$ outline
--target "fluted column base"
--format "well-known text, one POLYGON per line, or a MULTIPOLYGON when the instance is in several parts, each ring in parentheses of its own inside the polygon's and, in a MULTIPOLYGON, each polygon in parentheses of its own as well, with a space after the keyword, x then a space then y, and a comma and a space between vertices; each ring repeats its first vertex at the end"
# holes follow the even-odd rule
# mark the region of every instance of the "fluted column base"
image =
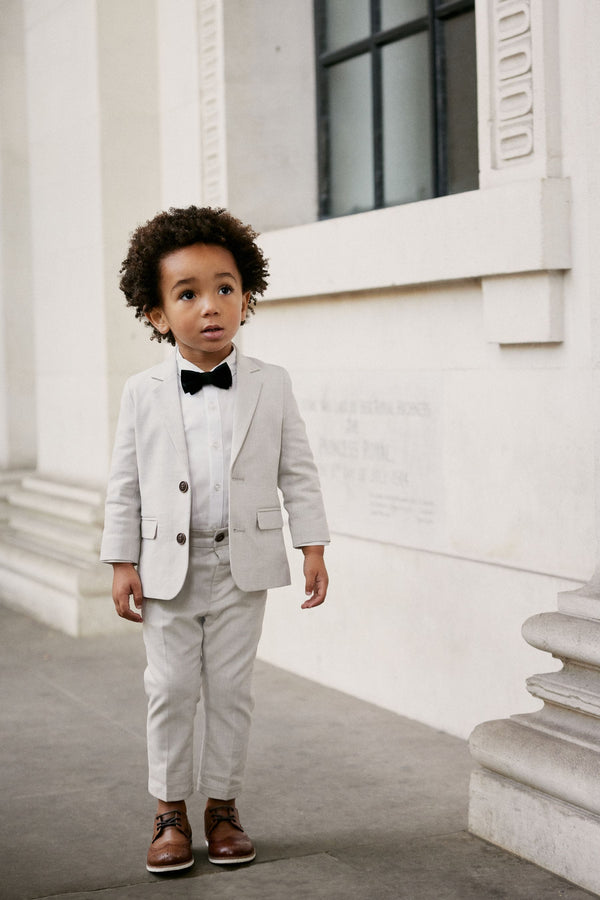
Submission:
POLYGON ((479 765, 470 778, 469 831, 600 895, 600 694, 600 582, 596 578, 582 589, 558 595, 558 612, 540 614, 529 619, 523 626, 523 636, 532 645, 563 660, 563 670, 532 676, 527 681, 528 692, 543 701, 543 707, 537 712, 484 723, 476 727, 470 738, 471 753, 479 765))

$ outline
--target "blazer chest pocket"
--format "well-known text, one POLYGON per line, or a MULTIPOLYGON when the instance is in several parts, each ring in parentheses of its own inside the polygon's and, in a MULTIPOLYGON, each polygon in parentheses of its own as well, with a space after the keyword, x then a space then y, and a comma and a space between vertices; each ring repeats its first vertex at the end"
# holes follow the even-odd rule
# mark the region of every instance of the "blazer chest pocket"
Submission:
POLYGON ((156 538, 157 533, 158 521, 156 518, 142 517, 141 522, 141 538, 151 540, 156 538))
POLYGON ((262 530, 279 529, 283 529, 283 518, 281 510, 278 506, 274 508, 265 508, 257 510, 257 520, 258 528, 262 530))

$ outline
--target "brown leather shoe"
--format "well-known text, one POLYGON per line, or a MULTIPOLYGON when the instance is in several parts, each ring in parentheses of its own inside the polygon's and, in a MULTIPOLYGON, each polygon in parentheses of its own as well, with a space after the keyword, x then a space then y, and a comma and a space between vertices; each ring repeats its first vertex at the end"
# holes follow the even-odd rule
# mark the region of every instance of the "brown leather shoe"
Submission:
POLYGON ((191 846, 192 831, 186 813, 174 810, 156 816, 152 841, 148 853, 146 867, 148 871, 155 873, 171 872, 185 869, 191 867, 194 863, 191 846))
POLYGON ((205 832, 208 849, 208 858, 211 863, 218 864, 238 864, 250 862, 255 858, 256 854, 254 846, 240 824, 237 807, 224 805, 205 809, 205 832), (222 823, 227 823, 229 827, 224 827, 222 823))

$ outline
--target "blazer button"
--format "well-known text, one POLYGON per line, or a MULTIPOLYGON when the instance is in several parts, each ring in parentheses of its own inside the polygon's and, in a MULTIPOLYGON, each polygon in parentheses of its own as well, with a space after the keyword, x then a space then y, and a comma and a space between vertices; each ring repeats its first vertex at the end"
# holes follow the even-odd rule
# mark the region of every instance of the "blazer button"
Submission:
POLYGON ((182 480, 179 484, 179 490, 183 493, 187 492, 189 488, 189 486, 187 482, 182 480))
POLYGON ((186 535, 183 533, 178 533, 176 539, 179 544, 182 545, 186 543, 186 535))
POLYGON ((215 536, 215 540, 216 542, 220 542, 224 540, 225 536, 226 535, 222 532, 220 532, 215 536))

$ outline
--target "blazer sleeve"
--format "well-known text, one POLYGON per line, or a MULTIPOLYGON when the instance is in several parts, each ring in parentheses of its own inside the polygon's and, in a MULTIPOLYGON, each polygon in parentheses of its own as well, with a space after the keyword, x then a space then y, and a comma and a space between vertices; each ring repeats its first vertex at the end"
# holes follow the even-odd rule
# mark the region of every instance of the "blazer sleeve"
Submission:
POLYGON ((130 562, 137 564, 139 560, 141 538, 140 533, 141 505, 135 432, 135 404, 131 384, 127 381, 122 397, 106 497, 104 530, 100 556, 102 562, 130 562))
POLYGON ((281 448, 278 477, 278 485, 282 493, 284 505, 289 517, 289 526, 294 548, 309 544, 327 544, 330 539, 318 474, 308 440, 305 426, 292 391, 291 381, 288 373, 283 370, 283 412, 281 448))

